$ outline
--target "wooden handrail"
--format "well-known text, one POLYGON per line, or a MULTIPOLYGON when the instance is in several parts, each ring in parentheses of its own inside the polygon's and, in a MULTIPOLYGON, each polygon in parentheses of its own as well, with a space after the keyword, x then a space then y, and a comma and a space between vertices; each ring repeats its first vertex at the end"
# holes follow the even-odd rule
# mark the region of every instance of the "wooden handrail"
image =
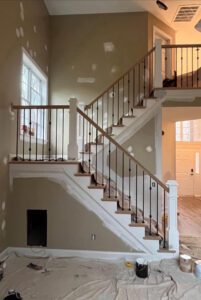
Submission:
POLYGON ((81 115, 91 124, 105 137, 114 145, 120 150, 126 154, 126 156, 139 166, 143 169, 145 173, 146 173, 167 192, 169 192, 169 188, 161 181, 154 175, 148 170, 138 161, 126 150, 119 144, 109 135, 100 127, 92 120, 81 110, 77 107, 77 110, 80 115, 81 115))
POLYGON ((69 105, 30 105, 32 106, 27 105, 23 106, 25 105, 15 105, 11 104, 11 110, 29 109, 69 109, 69 105))
POLYGON ((196 47, 200 48, 201 46, 201 44, 168 44, 166 45, 162 45, 162 48, 190 48, 188 47, 193 48, 191 47, 196 47))
POLYGON ((100 98, 109 90, 117 83, 122 79, 123 79, 123 77, 133 69, 142 62, 143 62, 143 60, 153 52, 154 52, 155 48, 154 46, 148 53, 141 58, 125 72, 120 76, 122 77, 120 77, 104 90, 104 92, 103 92, 97 97, 89 104, 85 106, 85 110, 89 109, 96 101, 100 98))

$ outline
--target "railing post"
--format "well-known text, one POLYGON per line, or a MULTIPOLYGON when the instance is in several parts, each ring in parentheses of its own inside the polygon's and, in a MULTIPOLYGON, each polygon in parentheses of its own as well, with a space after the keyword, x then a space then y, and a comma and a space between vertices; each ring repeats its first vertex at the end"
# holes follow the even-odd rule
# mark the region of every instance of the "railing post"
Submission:
POLYGON ((77 133, 77 108, 78 100, 75 98, 70 98, 69 101, 70 108, 69 111, 69 135, 68 154, 68 160, 77 160, 78 158, 78 152, 77 133))
POLYGON ((176 250, 177 254, 179 251, 179 234, 177 224, 177 201, 178 195, 177 191, 178 189, 178 185, 176 181, 174 180, 168 180, 167 183, 166 183, 169 188, 168 203, 168 237, 169 249, 172 250, 176 250))
POLYGON ((156 39, 155 44, 155 58, 154 75, 154 88, 162 88, 163 84, 162 73, 162 52, 161 41, 160 39, 156 39))

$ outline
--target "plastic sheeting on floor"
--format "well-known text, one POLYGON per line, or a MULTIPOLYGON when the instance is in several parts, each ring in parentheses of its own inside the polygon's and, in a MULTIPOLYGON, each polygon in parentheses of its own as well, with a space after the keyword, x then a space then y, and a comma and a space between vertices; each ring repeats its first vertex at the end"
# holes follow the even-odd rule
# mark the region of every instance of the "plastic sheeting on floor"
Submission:
POLYGON ((146 280, 136 277, 134 270, 126 268, 123 260, 113 262, 74 258, 34 258, 20 257, 13 255, 6 260, 6 267, 3 280, 0 283, 0 299, 3 299, 9 289, 14 289, 20 293, 24 300, 30 300, 32 299, 43 300, 131 300, 136 299, 141 300, 174 300, 178 299, 187 300, 201 300, 201 279, 197 279, 193 274, 184 273, 180 271, 177 261, 173 260, 163 260, 160 262, 154 262, 149 264, 149 276, 146 280), (39 271, 26 267, 30 262, 44 267, 39 271))

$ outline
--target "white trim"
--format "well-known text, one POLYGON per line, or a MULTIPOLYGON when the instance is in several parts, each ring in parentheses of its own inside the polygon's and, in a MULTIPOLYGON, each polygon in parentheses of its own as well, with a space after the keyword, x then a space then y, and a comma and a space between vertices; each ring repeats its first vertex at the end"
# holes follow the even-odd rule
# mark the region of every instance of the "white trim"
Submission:
POLYGON ((121 260, 119 259, 129 260, 133 261, 140 257, 145 257, 148 261, 159 260, 166 258, 177 258, 179 254, 171 253, 158 253, 154 255, 148 255, 144 253, 130 252, 120 252, 104 251, 84 250, 62 249, 37 248, 23 247, 8 247, 6 250, 6 254, 9 255, 15 254, 24 256, 39 257, 50 257, 48 256, 61 258, 62 257, 74 257, 90 259, 110 260, 121 260))
POLYGON ((161 37, 162 39, 167 40, 168 40, 169 44, 173 43, 172 42, 172 37, 162 30, 156 26, 154 24, 153 29, 153 46, 154 48, 155 40, 155 36, 157 35, 161 37))
POLYGON ((4 249, 1 253, 0 251, 0 261, 4 261, 5 259, 8 255, 8 248, 4 249))
POLYGON ((48 77, 45 73, 32 57, 30 55, 27 50, 23 47, 22 46, 22 51, 21 62, 23 63, 25 57, 26 64, 31 67, 34 72, 38 76, 41 78, 42 76, 42 80, 43 80, 47 82, 47 88, 48 86, 48 77), (30 61, 31 61, 31 66, 30 63, 27 59, 26 61, 26 58, 27 56, 30 61))

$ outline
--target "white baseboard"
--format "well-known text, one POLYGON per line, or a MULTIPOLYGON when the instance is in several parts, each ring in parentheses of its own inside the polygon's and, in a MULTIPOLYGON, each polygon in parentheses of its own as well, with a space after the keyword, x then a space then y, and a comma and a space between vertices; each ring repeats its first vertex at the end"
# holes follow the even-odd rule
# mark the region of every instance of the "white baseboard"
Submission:
POLYGON ((7 257, 9 255, 8 252, 8 248, 4 249, 1 253, 0 251, 0 261, 3 261, 5 257, 7 257))
POLYGON ((144 257, 145 258, 149 261, 160 260, 164 258, 175 258, 174 254, 171 253, 170 252, 168 256, 167 253, 159 253, 156 255, 147 255, 146 253, 128 252, 117 252, 103 251, 79 250, 57 249, 40 248, 24 247, 8 247, 5 251, 4 257, 8 255, 17 254, 17 255, 35 257, 60 257, 58 258, 64 257, 62 258, 69 257, 75 257, 91 259, 110 260, 120 260, 120 259, 133 261, 140 257, 144 257))

